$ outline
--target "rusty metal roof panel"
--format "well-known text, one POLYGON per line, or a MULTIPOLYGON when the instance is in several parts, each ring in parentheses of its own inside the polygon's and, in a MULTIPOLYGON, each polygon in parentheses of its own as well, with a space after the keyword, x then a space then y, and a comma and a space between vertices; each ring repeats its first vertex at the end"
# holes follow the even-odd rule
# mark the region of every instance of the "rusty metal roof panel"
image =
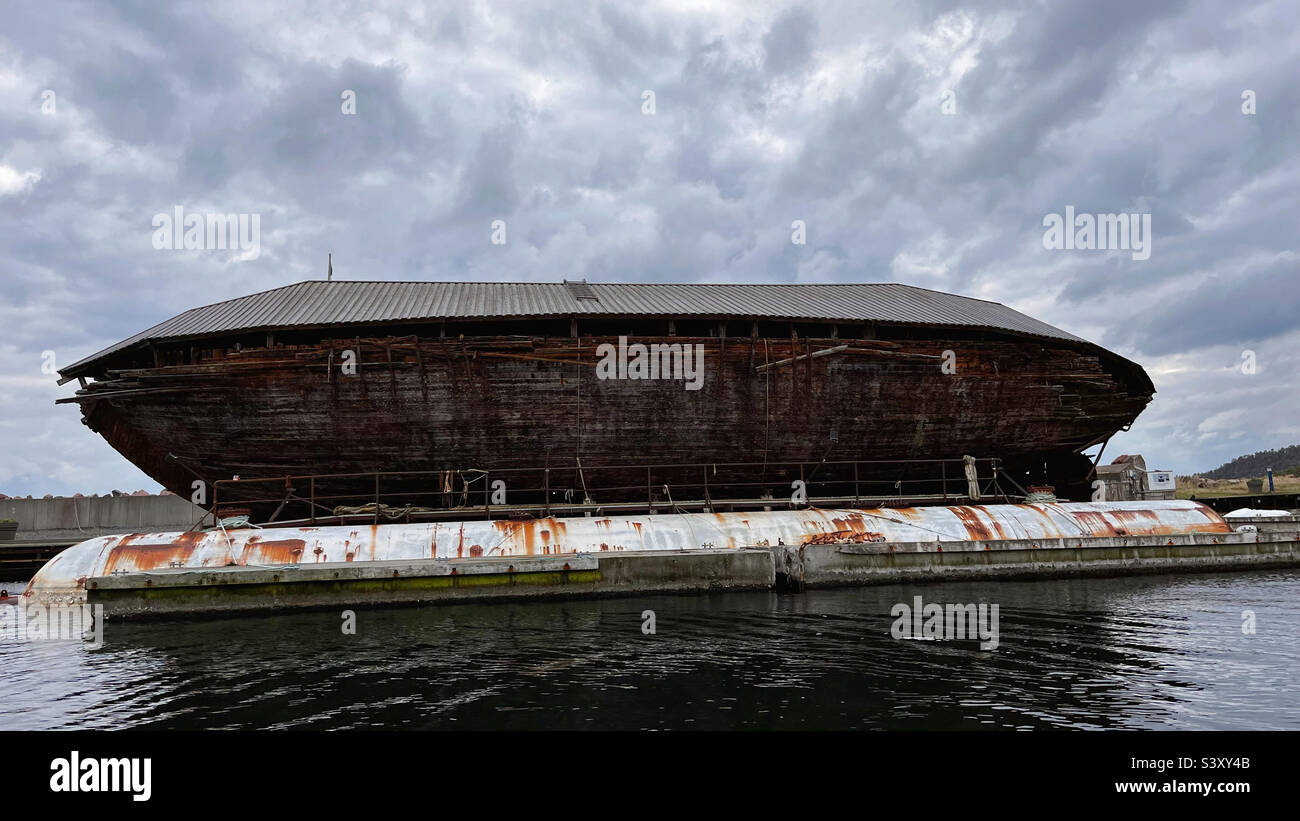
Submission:
POLYGON ((632 284, 592 283, 581 291, 596 298, 581 298, 565 283, 326 281, 306 281, 189 310, 62 369, 63 376, 73 375, 112 353, 149 341, 297 327, 339 326, 446 319, 501 319, 552 316, 652 316, 892 323, 986 328, 1080 343, 1087 341, 997 303, 895 283, 851 284, 632 284))

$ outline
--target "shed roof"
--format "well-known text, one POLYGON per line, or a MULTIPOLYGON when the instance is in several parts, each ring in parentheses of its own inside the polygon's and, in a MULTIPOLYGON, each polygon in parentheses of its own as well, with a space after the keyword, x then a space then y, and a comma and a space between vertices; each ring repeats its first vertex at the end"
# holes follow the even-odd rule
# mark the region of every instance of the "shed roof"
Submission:
POLYGON ((895 283, 841 284, 652 284, 548 282, 326 281, 310 280, 191 309, 61 369, 65 379, 84 374, 103 359, 128 348, 164 340, 287 328, 370 325, 449 319, 505 319, 555 316, 602 317, 659 316, 694 318, 869 322, 993 329, 1079 343, 1084 340, 998 303, 895 283))

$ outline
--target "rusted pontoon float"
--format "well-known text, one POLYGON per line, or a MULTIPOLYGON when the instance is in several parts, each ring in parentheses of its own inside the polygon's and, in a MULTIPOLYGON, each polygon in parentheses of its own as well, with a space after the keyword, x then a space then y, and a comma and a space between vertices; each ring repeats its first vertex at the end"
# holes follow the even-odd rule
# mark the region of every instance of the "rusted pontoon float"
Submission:
MULTIPOLYGON (((85 424, 167 489, 189 498, 196 482, 318 474, 550 468, 552 497, 584 496, 581 473, 553 470, 574 465, 628 466, 625 475, 605 474, 610 487, 644 486, 643 465, 743 462, 777 464, 996 458, 1023 483, 1053 483, 1063 498, 1087 498, 1089 461, 1079 454, 1131 424, 1155 392, 1143 368, 1099 346, 996 303, 897 284, 815 285, 739 285, 309 281, 190 310, 60 370, 62 381, 79 381, 75 397, 85 424), (699 354, 700 372, 688 378, 602 379, 600 353, 636 345, 699 354)), ((853 477, 889 486, 907 477, 894 468, 853 477)))
POLYGON ((115 617, 525 596, 573 596, 770 587, 786 584, 849 584, 962 577, 1069 575, 1079 573, 1121 573, 1299 564, 1298 535, 1235 533, 1218 514, 1192 501, 1158 501, 655 515, 651 516, 261 529, 251 528, 98 537, 67 549, 43 568, 24 593, 26 602, 44 604, 103 603, 115 617))

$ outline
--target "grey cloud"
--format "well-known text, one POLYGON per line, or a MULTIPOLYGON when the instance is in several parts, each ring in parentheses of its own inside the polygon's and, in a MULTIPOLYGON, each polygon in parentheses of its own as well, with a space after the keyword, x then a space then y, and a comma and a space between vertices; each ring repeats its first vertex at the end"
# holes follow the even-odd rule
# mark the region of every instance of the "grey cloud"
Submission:
POLYGON ((4 492, 104 492, 133 471, 76 420, 75 410, 48 404, 60 391, 29 388, 30 366, 49 348, 65 363, 193 306, 323 274, 326 253, 334 253, 336 275, 357 278, 529 278, 651 281, 917 278, 914 284, 997 299, 1154 366, 1178 356, 1193 364, 1157 376, 1161 396, 1126 437, 1175 469, 1206 468, 1243 451, 1286 444, 1289 429, 1273 415, 1248 416, 1233 432, 1206 431, 1235 406, 1294 391, 1296 359, 1285 354, 1300 330, 1295 219, 1300 200, 1294 157, 1300 145, 1300 60, 1287 3, 1262 2, 1230 15, 1208 2, 1008 2, 905 5, 775 4, 746 15, 691 13, 665 6, 549 2, 491 9, 462 1, 427 10, 384 1, 339 18, 293 6, 274 18, 248 5, 68 4, 10 11, 0 41, 9 60, 0 90, 0 181, 34 175, 32 184, 0 192, 0 321, 12 350, 0 363, 0 420, 19 449, 0 486, 4 492), (158 252, 150 247, 151 216, 177 205, 261 213, 263 254, 244 263, 207 252, 158 252), (1114 252, 1049 252, 1042 248, 1042 217, 1068 204, 1089 212, 1151 211, 1156 234, 1150 261, 1114 252), (1258 350, 1268 366, 1247 383, 1223 371, 1243 346, 1258 350), (39 113, 43 88, 59 92, 59 115, 39 113), (493 219, 507 219, 509 244, 488 242, 493 219), (952 82, 957 114, 942 114, 938 95, 952 82), (1259 95, 1256 116, 1239 112, 1245 87, 1259 95), (357 92, 357 115, 341 114, 342 89, 357 92), (808 245, 789 242, 794 219, 807 223, 808 245), (656 92, 657 114, 640 113, 645 89, 656 92))
POLYGON ((773 24, 763 39, 764 57, 764 68, 767 72, 780 75, 792 72, 805 66, 811 56, 817 27, 816 19, 807 8, 792 8, 783 13, 773 24))
POLYGON ((1265 270, 1244 272, 1231 270, 1211 277, 1197 288, 1171 300, 1137 329, 1132 344, 1147 353, 1157 356, 1200 348, 1212 343, 1231 343, 1247 349, 1259 341, 1280 336, 1294 330, 1300 322, 1300 259, 1293 257, 1289 260, 1279 261, 1265 270))

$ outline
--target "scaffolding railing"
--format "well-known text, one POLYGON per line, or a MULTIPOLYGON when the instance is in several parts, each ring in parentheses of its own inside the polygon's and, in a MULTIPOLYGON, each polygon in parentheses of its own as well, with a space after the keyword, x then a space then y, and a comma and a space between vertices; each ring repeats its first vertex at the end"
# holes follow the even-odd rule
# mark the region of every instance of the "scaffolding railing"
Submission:
POLYGON ((221 480, 214 482, 210 512, 216 519, 246 513, 254 523, 276 525, 462 519, 510 519, 612 513, 710 512, 811 507, 900 506, 959 503, 979 499, 1013 500, 998 481, 1007 477, 998 458, 908 460, 608 465, 548 465, 542 467, 316 474, 221 480))

